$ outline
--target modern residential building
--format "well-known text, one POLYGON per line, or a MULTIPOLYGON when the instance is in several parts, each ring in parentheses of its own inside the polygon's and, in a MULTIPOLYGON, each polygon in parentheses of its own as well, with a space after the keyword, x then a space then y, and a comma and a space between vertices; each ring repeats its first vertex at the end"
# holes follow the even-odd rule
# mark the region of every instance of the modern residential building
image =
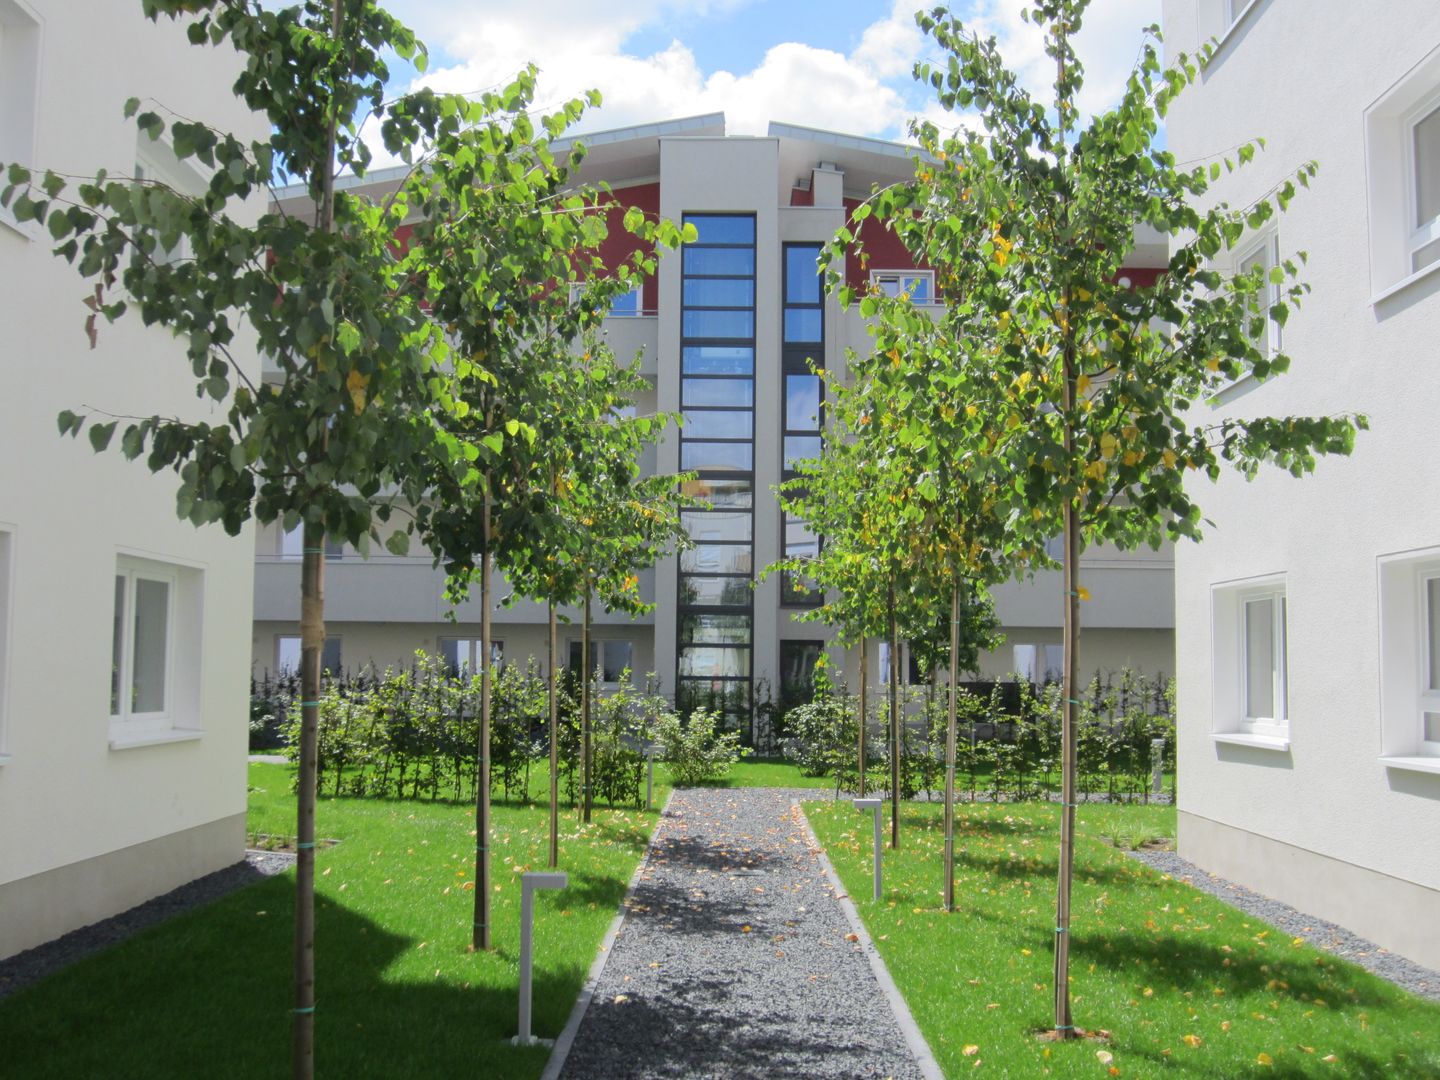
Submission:
POLYGON ((1440 375, 1440 6, 1421 0, 1359 5, 1329 0, 1165 0, 1166 47, 1191 53, 1211 39, 1219 46, 1199 81, 1176 101, 1168 116, 1169 147, 1181 162, 1209 161, 1260 135, 1267 143, 1252 165, 1223 178, 1209 195, 1241 208, 1274 188, 1304 162, 1318 160, 1319 175, 1276 221, 1238 246, 1228 265, 1242 268, 1308 253, 1302 276, 1314 288, 1300 311, 1269 335, 1293 360, 1291 373, 1264 383, 1242 379, 1199 408, 1213 417, 1365 413, 1371 422, 1349 459, 1325 459, 1311 478, 1265 473, 1250 484, 1233 475, 1194 491, 1213 526, 1202 544, 1181 544, 1176 553, 1176 617, 1179 699, 1179 851, 1203 867, 1351 928, 1394 951, 1440 968, 1440 565, 1440 464, 1432 437, 1440 375))
MULTIPOLYGON (((652 385, 636 408, 684 414, 684 425, 645 465, 667 472, 698 470, 694 510, 685 514, 696 548, 660 564, 641 584, 657 608, 647 617, 598 616, 599 660, 609 679, 626 667, 659 675, 665 691, 685 701, 717 691, 779 695, 788 682, 804 678, 833 635, 822 626, 795 619, 815 600, 777 575, 755 584, 756 572, 787 554, 805 553, 818 543, 801 522, 784 518, 774 492, 796 460, 819 452, 824 389, 809 364, 843 373, 847 351, 870 349, 863 318, 822 291, 816 257, 872 188, 913 176, 912 151, 903 145, 774 123, 765 138, 728 136, 720 113, 582 136, 588 150, 580 180, 610 185, 618 205, 610 244, 618 260, 631 238, 617 227, 624 206, 695 225, 697 240, 660 260, 658 273, 613 310, 605 331, 620 357, 643 351, 642 370, 652 385)), ((474 602, 459 608, 455 624, 443 621, 442 579, 427 557, 358 559, 338 551, 327 569, 327 628, 334 637, 330 658, 347 668, 402 663, 419 647, 454 660, 474 660, 479 618, 474 602)), ((1169 550, 1151 553, 1090 552, 1085 575, 1094 600, 1087 605, 1082 664, 1086 669, 1133 667, 1153 675, 1173 671, 1172 575, 1169 550)), ((993 677, 1018 669, 1037 678, 1059 667, 1061 594, 1058 572, 999 589, 995 601, 1009 641, 983 663, 993 677)), ((291 664, 297 654, 298 538, 262 529, 257 535, 255 671, 291 664)), ((898 242, 872 220, 860 230, 868 263, 851 254, 845 269, 851 287, 907 291, 916 304, 939 305, 932 272, 914 265, 898 242)), ((495 632, 507 661, 546 657, 545 609, 522 601, 497 613, 495 632)), ((1128 272, 1140 283, 1166 263, 1164 243, 1152 235, 1137 242, 1128 272)), ((398 180, 381 172, 366 181, 377 196, 398 180)), ((869 652, 877 683, 881 649, 869 652)))
MULTIPOLYGON (((129 317, 101 328, 93 351, 84 330, 88 284, 52 250, 50 234, 0 211, 0 321, 5 389, 0 396, 0 958, 135 905, 244 857, 247 725, 245 664, 253 580, 253 536, 227 537, 219 527, 198 530, 175 518, 175 478, 57 434, 57 413, 86 407, 117 415, 211 416, 212 405, 197 402, 185 350, 164 331, 129 317)), ((138 4, 77 4, 63 0, 0 0, 0 161, 42 164, 68 174, 161 175, 177 186, 204 183, 161 142, 141 139, 121 108, 131 94, 254 138, 267 130, 229 92, 237 67, 233 52, 188 46, 183 28, 145 20, 138 4)))

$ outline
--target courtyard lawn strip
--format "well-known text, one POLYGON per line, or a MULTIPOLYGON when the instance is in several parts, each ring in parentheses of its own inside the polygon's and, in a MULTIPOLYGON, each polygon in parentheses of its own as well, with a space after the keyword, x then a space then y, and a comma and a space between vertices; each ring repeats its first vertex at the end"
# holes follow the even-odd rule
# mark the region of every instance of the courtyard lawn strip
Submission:
MULTIPOLYGON (((495 807, 495 951, 469 954, 473 864, 473 807, 463 804, 341 798, 320 800, 317 834, 340 842, 318 852, 317 1067, 321 1074, 364 1077, 483 1075, 524 1080, 540 1076, 549 1051, 508 1045, 515 1031, 520 869, 545 869, 548 814, 544 807, 495 807)), ((63 1076, 254 1077, 283 1072, 289 1059, 292 876, 287 872, 157 927, 0 1002, 0 1044, 5 1046, 6 1078, 63 1076)), ((567 891, 537 897, 534 1028, 552 1038, 561 1030, 658 814, 601 808, 589 827, 561 815, 561 868, 571 875, 567 891)), ((278 835, 294 832, 289 766, 251 764, 251 831, 278 835)))
POLYGON ((1110 1032, 1107 1041, 1040 1043, 1033 1032, 1050 1025, 1057 810, 1048 804, 969 805, 956 808, 957 910, 948 916, 941 905, 941 807, 908 804, 900 852, 885 851, 885 899, 870 903, 870 819, 843 803, 806 802, 805 811, 947 1077, 970 1076, 978 1066, 989 1075, 1075 1077, 1168 1075, 1226 1080, 1242 1077, 1440 1077, 1440 1008, 1180 882, 1155 873, 1100 838, 1174 834, 1174 811, 1167 807, 1082 804, 1078 813, 1071 983, 1077 1026, 1110 1032))

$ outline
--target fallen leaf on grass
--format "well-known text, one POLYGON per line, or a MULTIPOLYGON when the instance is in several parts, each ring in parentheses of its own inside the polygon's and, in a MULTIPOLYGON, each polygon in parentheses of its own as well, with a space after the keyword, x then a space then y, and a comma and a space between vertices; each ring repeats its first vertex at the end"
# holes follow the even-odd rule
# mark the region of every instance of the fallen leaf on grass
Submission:
POLYGON ((962 1052, 963 1056, 974 1056, 979 1050, 978 1044, 970 1044, 963 1047, 962 1052))
POLYGON ((1101 1064, 1110 1065, 1113 1061, 1113 1054, 1105 1050, 1097 1050, 1095 1055, 1101 1064))
POLYGON ((1256 1059, 1257 1063, 1263 1066, 1269 1066, 1273 1064, 1273 1060, 1270 1055, 1264 1052, 1258 1054, 1256 1059))
POLYGON ((1181 1041, 1191 1048, 1197 1048, 1203 1044, 1203 1040, 1200 1036, 1192 1034, 1187 1034, 1183 1036, 1181 1041))

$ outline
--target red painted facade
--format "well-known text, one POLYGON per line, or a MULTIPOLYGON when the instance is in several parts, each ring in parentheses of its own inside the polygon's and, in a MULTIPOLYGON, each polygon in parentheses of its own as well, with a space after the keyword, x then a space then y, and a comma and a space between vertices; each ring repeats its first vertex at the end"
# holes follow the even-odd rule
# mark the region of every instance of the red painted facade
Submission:
MULTIPOLYGON (((599 251, 606 266, 615 267, 642 248, 641 242, 623 226, 623 218, 629 207, 636 207, 652 219, 658 218, 660 205, 659 182, 652 182, 619 189, 605 200, 610 204, 606 213, 608 234, 599 251)), ((658 283, 654 275, 649 275, 642 285, 642 310, 649 315, 657 312, 659 307, 658 283)))

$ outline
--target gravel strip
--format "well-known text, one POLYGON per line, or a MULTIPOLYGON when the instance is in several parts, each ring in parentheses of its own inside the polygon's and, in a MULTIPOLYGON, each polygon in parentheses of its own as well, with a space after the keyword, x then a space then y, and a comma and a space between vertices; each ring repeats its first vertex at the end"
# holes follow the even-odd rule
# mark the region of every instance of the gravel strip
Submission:
POLYGON ((652 838, 648 864, 629 903, 626 919, 560 1075, 571 1080, 644 1078, 875 1077, 920 1080, 921 1073, 859 945, 847 940, 848 925, 807 838, 793 798, 814 798, 815 791, 678 789, 652 838))
POLYGON ((243 861, 200 878, 121 913, 0 961, 0 1000, 57 972, 75 962, 122 942, 141 931, 270 876, 280 873, 294 865, 295 855, 273 852, 248 851, 243 861))
POLYGON ((1301 937, 1314 946, 1355 963, 1375 974, 1419 996, 1440 1001, 1440 973, 1390 952, 1342 927, 1210 873, 1172 852, 1158 851, 1131 851, 1131 855, 1159 872, 1223 900, 1238 909, 1276 926, 1289 935, 1301 937))

